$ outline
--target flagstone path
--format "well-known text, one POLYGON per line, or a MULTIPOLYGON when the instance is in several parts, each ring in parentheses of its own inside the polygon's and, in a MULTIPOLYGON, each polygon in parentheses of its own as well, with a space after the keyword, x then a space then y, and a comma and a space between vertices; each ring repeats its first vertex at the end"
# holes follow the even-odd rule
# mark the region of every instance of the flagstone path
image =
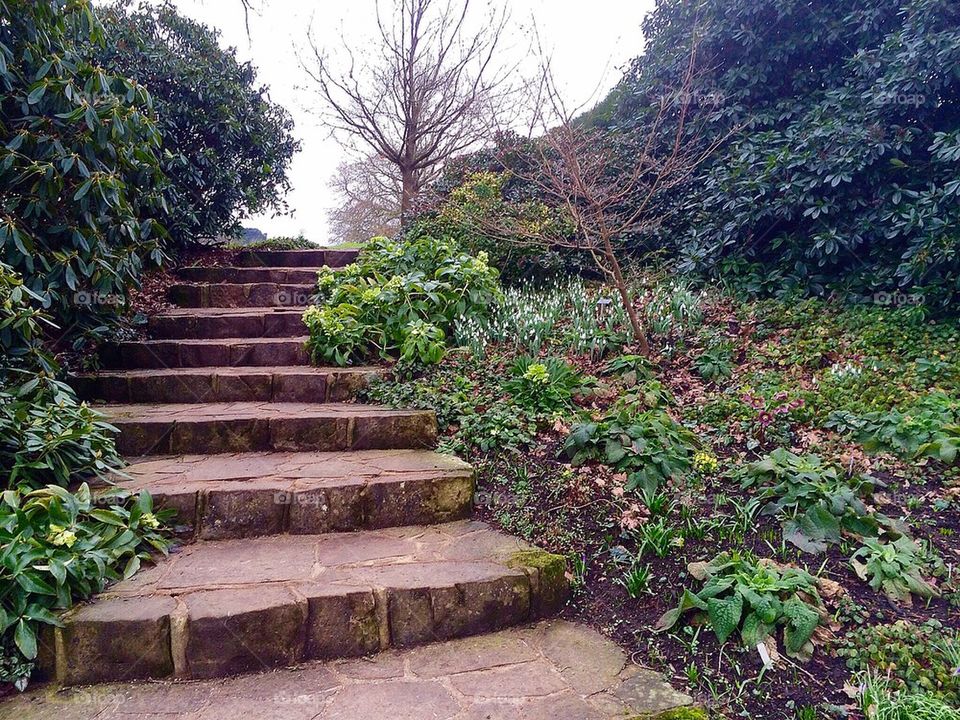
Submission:
POLYGON ((433 412, 389 409, 350 402, 378 369, 311 368, 303 348, 302 304, 308 302, 317 267, 352 262, 356 251, 247 252, 233 268, 183 268, 168 294, 180 308, 150 319, 151 340, 121 343, 103 353, 107 370, 75 379, 79 388, 120 430, 119 448, 132 459, 124 484, 152 492, 158 504, 177 509, 178 548, 168 557, 66 614, 63 626, 45 636, 40 663, 53 682, 0 703, 0 718, 333 718, 443 719, 550 718, 566 720, 634 717, 691 703, 657 675, 628 663, 621 649, 589 628, 548 619, 564 605, 568 593, 564 560, 470 519, 474 488, 473 470, 460 460, 431 451, 438 432, 433 412))

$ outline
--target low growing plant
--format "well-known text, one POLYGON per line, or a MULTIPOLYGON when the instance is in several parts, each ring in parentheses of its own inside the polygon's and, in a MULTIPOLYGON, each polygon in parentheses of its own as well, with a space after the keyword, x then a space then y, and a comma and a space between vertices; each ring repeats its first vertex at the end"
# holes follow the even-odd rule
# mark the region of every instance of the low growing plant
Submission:
POLYGON ((690 469, 697 437, 678 423, 664 411, 657 409, 638 412, 630 405, 616 408, 601 420, 582 423, 573 427, 564 445, 564 451, 574 464, 580 464, 589 460, 596 460, 628 474, 627 490, 642 489, 648 491, 658 489, 668 478, 683 475, 690 469))
POLYGON ((553 413, 571 406, 574 394, 584 386, 584 378, 564 360, 556 358, 549 358, 538 360, 525 356, 517 359, 512 366, 509 379, 504 383, 503 388, 516 402, 534 413, 553 413))
POLYGON ((923 577, 924 565, 919 556, 919 549, 914 541, 904 535, 894 540, 883 542, 878 539, 864 538, 863 546, 850 557, 851 565, 859 578, 868 582, 873 590, 883 592, 890 600, 910 605, 913 595, 923 598, 939 597, 940 591, 923 577))
POLYGON ((843 532, 857 536, 876 536, 882 524, 890 524, 886 519, 871 512, 864 503, 872 494, 879 481, 873 478, 847 477, 837 467, 823 462, 819 456, 811 454, 801 456, 780 447, 762 459, 745 467, 742 489, 759 488, 759 498, 767 501, 763 514, 783 518, 784 539, 805 552, 819 553, 825 551, 827 545, 839 543, 843 532))
POLYGON ((809 658, 813 651, 812 637, 822 617, 816 578, 803 570, 778 565, 768 560, 756 560, 738 552, 723 552, 708 563, 694 563, 689 566, 691 575, 705 584, 697 594, 685 588, 679 606, 663 615, 657 623, 656 631, 666 631, 675 626, 688 612, 693 611, 704 617, 722 644, 737 630, 743 646, 752 649, 782 628, 784 647, 791 657, 809 658))
POLYGON ((851 671, 858 673, 873 670, 889 678, 892 689, 931 693, 954 705, 960 705, 960 659, 952 655, 950 650, 959 647, 960 637, 955 629, 951 630, 935 619, 929 619, 922 623, 901 620, 888 624, 858 627, 848 633, 836 651, 851 671))
MULTIPOLYGON (((21 659, 7 658, 1 665, 18 674, 31 667, 37 655, 40 626, 59 624, 58 614, 76 602, 104 589, 109 582, 129 577, 156 551, 166 553, 168 545, 163 533, 163 524, 172 511, 154 512, 150 494, 142 491, 137 497, 116 487, 96 498, 85 483, 74 492, 53 484, 39 489, 24 487, 3 491, 0 503, 0 585, 6 589, 0 598, 0 631, 6 648, 15 647, 21 659)), ((23 685, 24 675, 0 678, 23 685)))

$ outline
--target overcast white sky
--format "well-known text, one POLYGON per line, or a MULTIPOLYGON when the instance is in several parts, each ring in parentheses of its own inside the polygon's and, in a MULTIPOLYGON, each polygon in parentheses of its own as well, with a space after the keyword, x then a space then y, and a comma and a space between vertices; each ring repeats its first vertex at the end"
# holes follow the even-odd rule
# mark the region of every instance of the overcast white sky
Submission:
MULTIPOLYGON (((181 12, 220 30, 223 44, 236 46, 240 60, 250 60, 257 67, 260 81, 270 86, 272 99, 289 109, 296 123, 295 133, 302 142, 302 149, 293 162, 290 176, 293 188, 287 198, 294 215, 287 217, 256 217, 245 221, 273 236, 302 234, 318 242, 335 241, 328 236, 326 213, 333 201, 326 185, 339 162, 348 156, 318 120, 316 97, 303 87, 308 83, 297 60, 297 49, 303 47, 312 16, 315 41, 334 52, 341 44, 341 32, 352 38, 371 36, 375 31, 374 0, 259 0, 259 12, 250 16, 250 36, 246 35, 241 0, 175 0, 181 12)), ((619 69, 642 48, 641 20, 654 4, 653 0, 499 0, 507 5, 516 26, 528 26, 530 17, 534 17, 544 45, 553 52, 553 66, 571 101, 579 105, 595 94, 599 97, 619 79, 619 69)), ((519 37, 511 43, 507 53, 526 54, 527 46, 519 37)), ((482 14, 484 3, 477 2, 477 15, 482 14)))

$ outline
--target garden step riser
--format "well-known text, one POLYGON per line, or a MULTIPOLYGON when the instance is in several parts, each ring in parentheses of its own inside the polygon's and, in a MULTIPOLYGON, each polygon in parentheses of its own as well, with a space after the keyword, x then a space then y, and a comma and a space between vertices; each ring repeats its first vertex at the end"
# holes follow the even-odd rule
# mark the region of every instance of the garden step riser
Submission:
POLYGON ((171 286, 168 291, 168 300, 181 307, 200 308, 290 307, 295 308, 304 308, 311 304, 311 299, 316 291, 316 286, 312 284, 285 285, 272 283, 255 283, 251 284, 188 284, 171 286))
POLYGON ((286 479, 262 479, 251 482, 207 483, 200 489, 190 488, 170 490, 152 488, 148 485, 136 488, 150 491, 157 507, 174 509, 177 513, 174 521, 178 538, 185 542, 235 539, 286 534, 305 535, 378 529, 414 524, 425 525, 465 519, 471 515, 474 492, 474 480, 472 472, 457 476, 407 478, 369 483, 360 480, 350 481, 345 478, 335 484, 320 482, 311 487, 309 482, 286 479))
POLYGON ((238 254, 235 259, 237 265, 243 267, 298 268, 306 268, 317 269, 325 265, 332 268, 345 266, 355 261, 359 253, 355 248, 351 250, 310 250, 288 251, 254 251, 238 254))
POLYGON ((306 337, 253 342, 220 340, 193 342, 181 340, 164 340, 145 343, 137 342, 124 342, 105 348, 101 355, 104 366, 111 369, 190 368, 225 366, 302 366, 310 364, 310 359, 305 347, 306 337))
POLYGON ((256 267, 185 267, 175 271, 176 277, 185 282, 192 283, 242 283, 315 284, 317 280, 317 270, 312 268, 278 268, 256 267))
POLYGON ((179 421, 159 421, 128 419, 108 419, 121 431, 116 441, 119 452, 125 455, 220 453, 266 451, 329 451, 375 449, 412 449, 433 447, 437 434, 433 413, 411 413, 380 416, 329 416, 254 418, 236 418, 219 420, 179 421))
POLYGON ((536 620, 557 611, 568 597, 564 557, 530 550, 525 544, 466 521, 431 528, 411 527, 356 533, 251 539, 191 544, 155 568, 151 567, 63 617, 63 627, 48 631, 42 641, 41 666, 66 685, 137 679, 222 677, 310 660, 365 656, 393 647, 404 647, 490 632, 536 620))
POLYGON ((301 336, 307 331, 302 319, 303 310, 297 309, 287 312, 268 311, 261 314, 239 314, 231 316, 178 315, 156 316, 150 319, 148 326, 151 337, 155 339, 217 339, 240 338, 289 338, 301 336))
POLYGON ((118 374, 73 377, 72 383, 80 397, 89 400, 117 403, 194 403, 217 402, 309 402, 313 403, 342 402, 354 399, 377 373, 345 371, 341 373, 320 374, 311 372, 274 374, 250 372, 242 374, 137 375, 132 377, 118 374))
MULTIPOLYGON (((149 599, 116 599, 114 603, 139 605, 124 620, 85 619, 82 612, 56 631, 56 679, 65 686, 141 679, 230 677, 235 674, 284 667, 308 660, 325 660, 366 656, 394 647, 408 647, 501 630, 545 617, 559 607, 535 614, 531 608, 541 600, 532 596, 530 579, 521 571, 500 579, 442 587, 425 586, 385 590, 359 589, 343 594, 331 594, 327 588, 292 587, 263 585, 241 591, 234 588, 182 596, 149 599), (157 616, 146 615, 151 610, 159 611, 157 616)), ((111 600, 103 600, 98 609, 109 609, 111 600)))

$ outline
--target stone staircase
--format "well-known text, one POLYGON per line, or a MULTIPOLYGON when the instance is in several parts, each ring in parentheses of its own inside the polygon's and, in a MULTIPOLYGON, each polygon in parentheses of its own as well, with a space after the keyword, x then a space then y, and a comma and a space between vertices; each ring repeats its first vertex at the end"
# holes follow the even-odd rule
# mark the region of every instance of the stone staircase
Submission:
POLYGON ((237 267, 183 267, 168 296, 180 308, 149 319, 150 340, 120 343, 104 351, 104 372, 74 378, 80 394, 95 402, 120 431, 119 448, 130 459, 125 486, 150 490, 159 505, 176 508, 180 550, 69 613, 43 645, 41 662, 62 685, 170 678, 213 678, 292 665, 303 661, 339 659, 501 630, 553 614, 566 601, 565 561, 471 520, 473 472, 463 461, 431 451, 438 432, 432 412, 388 409, 349 402, 378 369, 310 367, 300 317, 320 265, 343 266, 357 251, 320 250, 251 252, 238 256, 237 267))

